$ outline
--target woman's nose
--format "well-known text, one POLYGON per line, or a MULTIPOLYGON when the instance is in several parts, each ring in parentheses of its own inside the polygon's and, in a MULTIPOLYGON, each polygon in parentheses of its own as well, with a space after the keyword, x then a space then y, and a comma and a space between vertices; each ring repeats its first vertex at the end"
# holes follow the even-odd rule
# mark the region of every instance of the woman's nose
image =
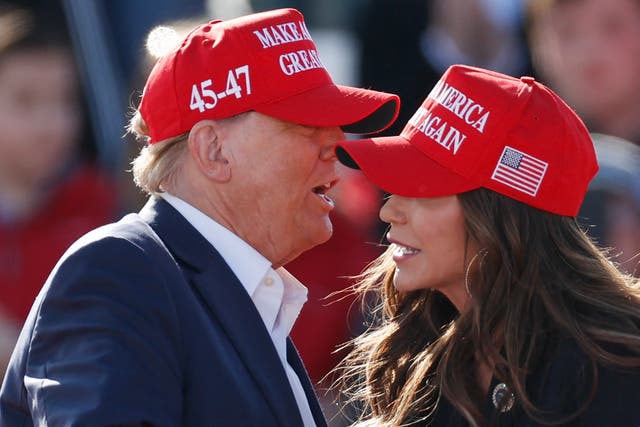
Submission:
POLYGON ((390 224, 399 223, 406 221, 406 217, 401 208, 402 204, 401 201, 401 197, 394 195, 390 195, 380 210, 379 216, 382 221, 390 224))

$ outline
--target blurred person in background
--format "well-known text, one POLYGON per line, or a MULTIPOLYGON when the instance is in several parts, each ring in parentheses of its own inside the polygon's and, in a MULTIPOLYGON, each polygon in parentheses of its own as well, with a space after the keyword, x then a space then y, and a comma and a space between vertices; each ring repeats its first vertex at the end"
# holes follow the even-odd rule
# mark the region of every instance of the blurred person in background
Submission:
POLYGON ((640 145, 640 33, 640 0, 529 0, 527 10, 527 30, 533 65, 539 78, 545 81, 566 100, 568 104, 578 112, 591 131, 623 138, 640 145))
POLYGON ((362 2, 357 18, 356 33, 361 45, 359 69, 361 82, 365 87, 370 85, 399 94, 402 100, 401 112, 397 121, 386 133, 390 135, 400 133, 403 125, 421 104, 423 94, 429 91, 448 67, 453 64, 467 64, 513 75, 528 75, 530 70, 529 55, 527 50, 521 21, 522 0, 400 0, 392 2, 385 0, 367 0, 362 2))
POLYGON ((630 142, 640 147, 640 11, 640 0, 530 0, 527 4, 527 31, 533 65, 537 75, 564 98, 576 111, 594 134, 595 145, 603 166, 589 190, 579 216, 580 222, 590 227, 589 233, 604 246, 612 247, 611 254, 624 270, 639 275, 637 255, 640 251, 640 241, 638 227, 640 220, 637 191, 640 164, 637 160, 637 149, 628 146, 630 142))
POLYGON ((590 185, 585 197, 579 216, 583 217, 583 222, 597 225, 590 228, 589 234, 603 246, 610 248, 610 256, 617 262, 623 271, 640 277, 640 146, 619 138, 608 135, 591 133, 600 166, 600 170, 590 185))
POLYGON ((79 79, 70 45, 60 23, 51 15, 18 7, 8 2, 0 2, 0 295, 0 367, 2 375, 20 330, 35 297, 58 258, 72 242, 87 231, 111 220, 116 211, 116 196, 109 179, 84 157, 82 151, 83 114, 79 79))

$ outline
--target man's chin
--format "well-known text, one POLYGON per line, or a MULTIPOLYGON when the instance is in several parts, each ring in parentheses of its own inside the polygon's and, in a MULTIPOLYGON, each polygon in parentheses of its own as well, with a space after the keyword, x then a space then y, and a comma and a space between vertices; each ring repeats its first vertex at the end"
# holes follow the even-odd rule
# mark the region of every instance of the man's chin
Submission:
POLYGON ((299 256, 312 249, 327 242, 331 237, 333 232, 333 228, 331 223, 327 216, 327 219, 324 225, 313 229, 309 229, 305 230, 305 236, 304 240, 301 239, 295 250, 291 251, 290 255, 279 265, 285 265, 294 260, 299 256))
POLYGON ((304 231, 307 236, 307 243, 305 251, 309 250, 328 241, 332 237, 333 231, 333 226, 327 214, 323 221, 315 224, 313 228, 311 227, 304 231))
POLYGON ((324 223, 322 227, 319 227, 317 234, 317 243, 313 246, 316 246, 326 242, 330 239, 333 234, 333 226, 331 221, 328 215, 324 219, 324 223))
POLYGON ((309 235, 307 248, 303 251, 307 251, 317 246, 321 245, 325 243, 332 237, 333 231, 332 225, 329 221, 326 227, 317 229, 313 234, 309 235))

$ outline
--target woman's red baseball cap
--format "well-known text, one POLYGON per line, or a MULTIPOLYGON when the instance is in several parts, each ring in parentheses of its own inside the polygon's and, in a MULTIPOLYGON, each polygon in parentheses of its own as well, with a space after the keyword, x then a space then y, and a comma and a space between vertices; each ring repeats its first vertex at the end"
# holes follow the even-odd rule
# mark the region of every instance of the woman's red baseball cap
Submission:
POLYGON ((343 141, 337 144, 336 153, 341 162, 348 166, 361 169, 373 182, 387 192, 407 197, 437 197, 458 194, 482 187, 489 189, 542 210, 565 216, 576 216, 589 184, 599 169, 592 141, 584 124, 571 108, 548 88, 530 77, 516 78, 488 70, 462 65, 453 65, 448 69, 398 136, 343 141))
POLYGON ((346 132, 361 133, 373 133, 387 128, 397 117, 400 101, 397 95, 334 84, 323 65, 300 12, 294 9, 281 9, 244 16, 226 21, 213 21, 198 26, 189 33, 178 47, 158 60, 146 82, 139 110, 149 129, 150 144, 187 132, 199 121, 205 119, 221 119, 249 111, 255 111, 286 121, 309 126, 341 126, 346 132))

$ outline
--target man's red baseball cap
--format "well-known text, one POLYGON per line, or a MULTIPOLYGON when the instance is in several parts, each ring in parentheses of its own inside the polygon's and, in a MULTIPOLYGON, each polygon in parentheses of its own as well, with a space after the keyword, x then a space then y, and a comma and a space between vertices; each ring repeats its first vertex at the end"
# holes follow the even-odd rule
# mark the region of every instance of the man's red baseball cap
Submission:
POLYGON ((337 144, 336 152, 341 162, 350 167, 359 168, 377 185, 387 192, 407 197, 436 197, 454 195, 482 187, 489 189, 539 209, 566 216, 576 216, 589 183, 598 170, 594 147, 586 127, 570 107, 548 88, 529 77, 517 78, 474 67, 454 65, 446 71, 399 136, 344 141, 337 144))
POLYGON ((150 144, 187 132, 199 121, 205 119, 221 119, 252 110, 286 121, 309 126, 341 126, 346 132, 369 133, 380 131, 388 127, 397 117, 400 101, 397 95, 351 87, 336 85, 322 64, 301 13, 294 9, 281 9, 244 16, 226 21, 215 20, 198 26, 189 33, 177 48, 160 58, 152 70, 145 86, 139 110, 149 129, 150 144))

